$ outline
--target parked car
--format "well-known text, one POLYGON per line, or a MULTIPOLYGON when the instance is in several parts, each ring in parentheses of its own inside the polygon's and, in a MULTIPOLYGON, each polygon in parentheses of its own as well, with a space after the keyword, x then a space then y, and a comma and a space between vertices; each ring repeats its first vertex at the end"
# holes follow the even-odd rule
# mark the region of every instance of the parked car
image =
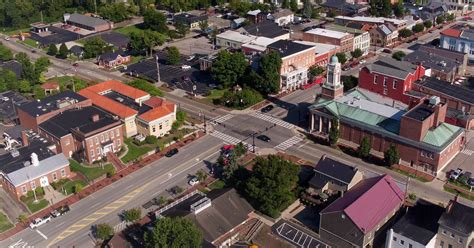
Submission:
POLYGON ((191 66, 187 65, 182 65, 181 68, 183 70, 187 70, 191 69, 191 66))
POLYGON ((453 180, 457 180, 460 176, 463 170, 459 168, 456 169, 451 171, 450 176, 449 174, 449 178, 453 180))
POLYGON ((68 205, 63 205, 65 206, 62 206, 56 209, 51 212, 51 216, 55 218, 56 217, 58 217, 65 214, 70 211, 70 209, 68 205))
POLYGON ((351 69, 351 67, 345 67, 344 66, 343 71, 347 71, 351 69))
POLYGON ((37 218, 30 223, 30 228, 32 228, 33 229, 38 227, 50 221, 51 221, 51 215, 47 215, 42 218, 37 218))
POLYGON ((200 182, 197 177, 193 176, 188 182, 189 185, 192 186, 199 184, 200 182))
POLYGON ((7 41, 11 40, 10 39, 7 35, 4 39, 7 41))
POLYGON ((467 17, 464 17, 464 21, 468 21, 473 20, 473 18, 469 16, 465 16, 467 17))
POLYGON ((172 149, 165 154, 166 157, 171 157, 177 154, 178 153, 178 149, 176 148, 174 148, 172 149))
POLYGON ((359 63, 362 64, 366 63, 366 60, 362 59, 362 61, 361 59, 359 63))
POLYGON ((391 53, 393 52, 389 49, 386 48, 382 50, 382 52, 387 53, 391 53))
POLYGON ((77 63, 73 63, 72 66, 77 67, 80 65, 77 63))
POLYGON ((256 137, 256 138, 265 142, 269 142, 271 140, 268 136, 264 135, 260 135, 256 137))
POLYGON ((467 180, 467 185, 471 187, 474 187, 474 178, 469 178, 468 182, 467 180))
POLYGON ((459 178, 459 181, 465 184, 468 184, 469 179, 470 179, 472 174, 470 173, 472 172, 465 172, 461 174, 459 178))
POLYGON ((273 105, 268 105, 263 108, 261 110, 262 113, 266 113, 271 111, 274 107, 273 105))
POLYGON ((2 101, 6 102, 10 100, 8 97, 5 96, 1 98, 2 100, 2 101))

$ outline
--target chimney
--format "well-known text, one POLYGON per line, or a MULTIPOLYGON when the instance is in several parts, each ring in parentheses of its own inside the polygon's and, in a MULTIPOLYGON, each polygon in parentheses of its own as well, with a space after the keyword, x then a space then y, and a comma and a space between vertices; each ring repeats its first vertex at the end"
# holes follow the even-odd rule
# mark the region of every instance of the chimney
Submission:
POLYGON ((99 121, 99 114, 94 114, 91 119, 92 119, 92 122, 96 122, 99 121))
POLYGON ((26 130, 22 130, 24 131, 21 131, 21 135, 23 146, 28 146, 29 144, 28 136, 27 135, 26 130))
POLYGON ((320 159, 320 161, 324 161, 326 158, 326 154, 323 154, 320 159))
POLYGON ((452 207, 457 201, 459 193, 457 194, 456 194, 453 200, 450 200, 446 208, 446 213, 448 213, 448 215, 451 211, 452 207))

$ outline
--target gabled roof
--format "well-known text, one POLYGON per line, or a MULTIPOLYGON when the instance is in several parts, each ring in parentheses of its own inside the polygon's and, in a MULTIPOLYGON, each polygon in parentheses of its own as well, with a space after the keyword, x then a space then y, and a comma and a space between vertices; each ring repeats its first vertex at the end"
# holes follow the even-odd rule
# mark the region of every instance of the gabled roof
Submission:
POLYGON ((55 82, 47 82, 43 83, 40 87, 43 89, 48 90, 55 90, 59 88, 59 83, 55 82))
POLYGON ((115 60, 120 56, 126 57, 128 55, 124 55, 119 52, 107 52, 101 55, 99 55, 99 59, 108 61, 112 61, 115 60))
POLYGON ((358 169, 354 167, 340 162, 327 157, 324 157, 318 162, 314 169, 315 172, 325 175, 345 183, 348 184, 351 182, 358 171, 358 169))
POLYGON ((415 82, 421 87, 429 89, 451 97, 465 102, 470 104, 474 104, 474 90, 461 86, 452 84, 446 81, 441 80, 431 77, 429 78, 425 78, 421 81, 415 82))
POLYGON ((95 93, 100 94, 103 92, 110 91, 114 91, 130 98, 135 99, 136 99, 150 95, 146 92, 115 80, 108 80, 110 81, 106 81, 87 87, 86 89, 95 93))
POLYGON ((406 61, 399 61, 392 58, 380 57, 377 61, 372 64, 366 66, 365 68, 369 69, 369 71, 378 73, 394 77, 400 79, 404 80, 408 75, 414 73, 418 66, 406 61))
POLYGON ((440 219, 438 223, 441 225, 446 226, 455 230, 459 232, 467 235, 471 234, 474 230, 474 208, 469 207, 460 203, 456 201, 451 201, 448 205, 447 210, 443 214, 440 219))
POLYGON ((444 122, 440 124, 440 125, 433 129, 429 129, 425 135, 422 140, 425 143, 435 146, 441 147, 445 145, 449 142, 451 141, 452 137, 458 136, 456 135, 463 130, 462 129, 461 127, 455 126, 444 122))
POLYGON ((252 25, 244 26, 243 29, 247 32, 252 35, 259 36, 261 36, 269 38, 275 38, 289 33, 289 31, 284 30, 282 27, 278 26, 278 24, 273 21, 269 20, 266 20, 252 25))
POLYGON ((99 26, 104 24, 108 24, 108 22, 102 19, 89 16, 86 16, 81 14, 73 13, 75 14, 70 14, 68 21, 81 24, 90 27, 94 27, 99 26))
POLYGON ((274 50, 279 52, 282 58, 284 58, 300 52, 305 51, 309 49, 315 49, 314 45, 309 45, 292 41, 290 40, 278 40, 268 45, 267 48, 274 50))
POLYGON ((440 33, 443 35, 452 37, 456 37, 456 38, 460 37, 460 36, 462 32, 461 30, 453 29, 454 28, 449 28, 444 30, 440 33))
POLYGON ((137 114, 139 112, 138 111, 126 106, 107 97, 101 95, 87 88, 86 88, 78 92, 81 94, 81 95, 92 100, 93 104, 107 111, 124 119, 125 118, 130 117, 137 114))
POLYGON ((345 193, 343 197, 339 198, 321 212, 321 214, 336 212, 343 212, 347 217, 351 219, 356 226, 365 234, 370 232, 380 223, 393 211, 399 209, 404 200, 404 194, 389 174, 384 176, 375 177, 363 180, 351 189, 345 193))
POLYGON ((155 97, 154 97, 143 103, 153 108, 137 117, 145 121, 150 122, 166 116, 175 112, 175 104, 171 102, 161 99, 161 103, 159 103, 159 98, 155 97))

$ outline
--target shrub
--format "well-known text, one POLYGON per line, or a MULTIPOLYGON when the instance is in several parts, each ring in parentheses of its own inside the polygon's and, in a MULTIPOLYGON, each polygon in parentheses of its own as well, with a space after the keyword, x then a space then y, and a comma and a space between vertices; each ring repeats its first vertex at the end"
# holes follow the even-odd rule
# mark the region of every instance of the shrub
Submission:
POLYGON ((76 183, 76 185, 74 185, 73 190, 75 194, 76 194, 82 191, 83 187, 83 185, 79 183, 76 183))
POLYGON ((123 216, 125 221, 130 222, 134 222, 140 219, 141 217, 141 212, 140 208, 133 208, 124 212, 124 216, 123 216))
POLYGON ((114 229, 113 228, 110 224, 106 223, 96 224, 96 237, 101 240, 106 240, 110 238, 114 233, 114 229))
POLYGON ((157 144, 158 142, 158 138, 156 136, 150 135, 145 138, 145 142, 148 144, 157 144))

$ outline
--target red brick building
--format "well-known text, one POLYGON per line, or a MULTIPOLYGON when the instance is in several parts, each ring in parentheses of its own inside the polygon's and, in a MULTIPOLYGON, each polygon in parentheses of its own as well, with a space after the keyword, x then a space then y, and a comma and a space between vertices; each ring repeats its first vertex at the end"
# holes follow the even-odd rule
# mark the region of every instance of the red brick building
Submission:
POLYGON ((85 107, 92 105, 92 101, 83 96, 71 91, 66 91, 45 98, 40 100, 33 101, 16 106, 17 111, 20 123, 23 127, 27 129, 38 130, 38 125, 64 111, 69 109, 85 107))
POLYGON ((330 30, 318 28, 307 31, 303 35, 303 40, 311 42, 328 44, 340 46, 339 51, 342 52, 349 52, 353 51, 353 43, 354 35, 349 33, 330 30))
POLYGON ((372 153, 382 155, 393 143, 398 150, 400 155, 400 164, 431 176, 436 176, 456 155, 462 148, 465 142, 463 129, 444 122, 446 114, 447 104, 441 102, 438 97, 432 97, 424 100, 408 111, 373 101, 360 91, 356 89, 343 94, 342 85, 338 78, 340 74, 340 67, 334 66, 328 72, 327 81, 323 87, 323 95, 309 108, 310 114, 310 132, 318 135, 327 137, 332 124, 332 120, 337 117, 339 121, 340 140, 344 143, 357 148, 365 136, 371 141, 372 153))
POLYGON ((400 61, 390 58, 381 57, 379 60, 370 65, 368 65, 362 68, 359 73, 359 87, 404 103, 408 105, 419 102, 423 95, 413 91, 412 89, 413 83, 423 77, 425 73, 425 68, 421 65, 415 65, 409 62, 400 61))
POLYGON ((85 108, 68 110, 58 115, 39 125, 39 133, 55 145, 58 152, 62 152, 66 157, 71 158, 74 154, 88 163, 104 158, 108 152, 116 153, 121 149, 123 142, 123 124, 119 119, 95 107, 87 107, 85 108))

